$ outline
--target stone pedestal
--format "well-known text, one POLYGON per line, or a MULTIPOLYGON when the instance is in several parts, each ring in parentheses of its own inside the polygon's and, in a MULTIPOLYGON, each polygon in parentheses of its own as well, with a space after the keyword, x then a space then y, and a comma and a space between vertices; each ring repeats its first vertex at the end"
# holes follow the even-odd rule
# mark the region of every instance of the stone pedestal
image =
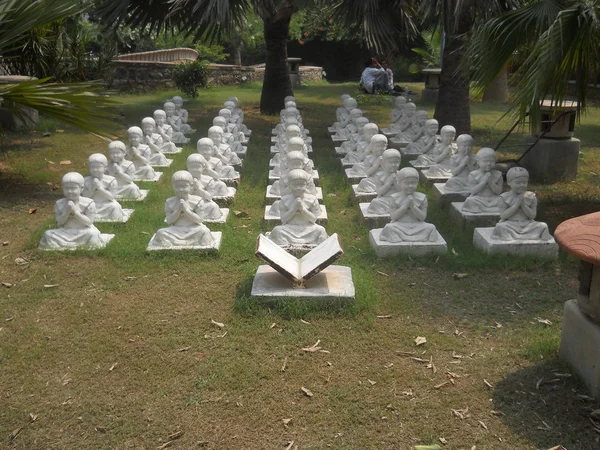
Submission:
MULTIPOLYGON (((274 226, 281 224, 281 219, 279 215, 271 215, 270 210, 272 205, 266 205, 265 210, 264 219, 267 225, 274 226)), ((325 225, 328 219, 326 207, 320 204, 321 212, 317 218, 317 223, 321 225, 325 225)))
POLYGON ((336 156, 340 157, 344 157, 348 152, 347 150, 342 148, 341 146, 336 146, 338 147, 335 147, 336 156))
POLYGON ((212 234, 215 244, 206 246, 188 246, 166 247, 161 247, 154 244, 153 245, 154 235, 152 237, 147 247, 146 251, 160 251, 164 250, 168 251, 191 250, 203 250, 211 252, 218 252, 221 244, 222 238, 222 232, 211 232, 211 236, 212 234))
POLYGON ((134 201, 135 202, 139 202, 145 200, 147 196, 149 191, 147 190, 141 190, 140 188, 140 192, 142 195, 138 198, 123 198, 119 196, 116 196, 116 199, 120 202, 130 202, 134 201))
POLYGON ((420 183, 426 186, 431 186, 435 183, 445 183, 452 176, 434 176, 429 174, 429 168, 421 170, 419 175, 420 183))
POLYGON ((151 179, 135 179, 133 180, 137 183, 142 182, 158 182, 162 176, 163 174, 163 172, 156 172, 155 170, 155 177, 151 179))
POLYGON ((246 146, 242 146, 242 150, 240 151, 236 151, 235 154, 241 159, 245 159, 247 155, 247 148, 246 146))
MULTIPOLYGON (((268 185, 267 188, 266 199, 266 203, 269 205, 273 204, 276 201, 281 199, 281 195, 271 194, 271 191, 272 185, 268 185)), ((316 195, 318 201, 319 199, 319 203, 323 201, 323 197, 322 188, 320 187, 316 187, 317 192, 316 195)))
POLYGON ((353 198, 356 202, 361 203, 365 202, 368 203, 372 200, 377 197, 377 192, 369 193, 360 192, 356 189, 358 188, 358 184, 354 184, 353 186, 352 184, 353 194, 353 198))
MULTIPOLYGON (((280 152, 279 151, 275 146, 271 146, 270 149, 270 154, 273 155, 274 155, 280 152)), ((304 139, 307 146, 308 153, 312 153, 313 151, 312 146, 308 144, 308 142, 304 139)), ((311 140, 312 142, 312 139, 311 140)))
POLYGON ((133 209, 129 209, 123 208, 123 217, 119 220, 100 218, 95 217, 94 222, 95 223, 126 223, 129 219, 135 210, 133 209))
POLYGON ((494 227, 486 227, 484 228, 475 228, 473 236, 473 242, 474 246, 484 251, 488 254, 505 254, 517 256, 525 256, 542 258, 547 259, 556 259, 558 255, 558 245, 553 238, 548 241, 531 240, 505 241, 493 239, 492 235, 494 227))
POLYGON ((95 251, 100 250, 105 248, 115 236, 115 234, 107 234, 101 233, 100 238, 102 242, 102 246, 92 248, 86 247, 66 247, 55 249, 43 248, 37 247, 41 250, 46 251, 61 251, 61 252, 65 251, 69 252, 70 251, 82 250, 87 251, 95 251))
MULTIPOLYGON (((532 179, 539 182, 546 183, 551 183, 566 180, 574 180, 577 174, 579 153, 580 149, 580 140, 572 137, 561 139, 550 139, 542 138, 538 142, 525 156, 520 163, 528 170, 532 179)), ((525 144, 528 148, 534 141, 536 137, 526 137, 525 144)))
POLYGON ((261 265, 258 269, 253 282, 251 295, 254 299, 266 301, 279 297, 300 298, 320 299, 327 300, 344 300, 353 301, 355 297, 355 290, 352 278, 351 269, 348 267, 332 265, 323 270, 308 280, 303 288, 294 288, 289 280, 268 265, 261 265))
POLYGON ((394 148, 400 151, 405 148, 410 144, 410 142, 404 139, 396 138, 392 138, 388 141, 390 142, 389 146, 390 148, 394 148))
POLYGON ((359 206, 362 215, 369 228, 373 229, 374 228, 382 228, 392 220, 390 214, 380 215, 368 213, 367 211, 370 203, 360 203, 359 206))
POLYGON ((451 205, 450 214, 453 221, 461 228, 467 228, 494 226, 500 220, 500 213, 470 213, 462 211, 463 202, 453 202, 451 205))
POLYGON ((350 173, 350 168, 346 168, 345 171, 346 176, 349 183, 353 184, 357 184, 359 183, 361 179, 366 178, 366 175, 356 175, 351 172, 350 173))
POLYGON ((456 202, 463 202, 467 198, 469 194, 454 193, 450 193, 446 192, 445 183, 434 183, 433 185, 432 194, 434 198, 438 199, 443 207, 448 207, 451 203, 456 202))
POLYGON ((347 138, 334 135, 332 137, 332 141, 335 142, 344 142, 350 139, 347 138))
POLYGON ((220 218, 216 219, 207 219, 202 221, 205 223, 218 224, 222 224, 226 223, 227 220, 229 215, 230 210, 227 208, 220 208, 222 214, 220 218))
POLYGON ((299 67, 302 60, 301 58, 288 58, 287 60, 290 80, 292 89, 299 88, 301 85, 301 77, 299 67))
POLYGON ((233 203, 237 190, 233 187, 228 187, 228 195, 224 196, 213 196, 213 201, 214 201, 221 207, 229 205, 233 203))
POLYGON ((414 167, 415 169, 420 170, 427 169, 429 166, 429 164, 421 162, 417 162, 416 159, 414 160, 412 160, 409 162, 410 166, 414 167))
POLYGON ((568 363, 577 373, 587 386, 591 395, 600 401, 600 325, 592 320, 582 312, 578 305, 576 300, 570 300, 565 303, 560 348, 560 358, 568 363))
POLYGON ((381 228, 371 230, 369 234, 369 241, 371 246, 375 251, 379 258, 386 258, 399 255, 416 256, 424 256, 430 254, 445 254, 447 251, 447 244, 440 234, 438 242, 407 242, 393 243, 380 240, 381 228))
POLYGON ((166 164, 159 165, 155 164, 149 164, 154 168, 163 168, 170 167, 174 160, 172 159, 166 159, 166 164))
POLYGON ((425 76, 425 87, 421 95, 421 103, 427 103, 432 104, 436 103, 439 91, 441 70, 440 68, 423 69, 422 72, 425 76))
POLYGON ((340 162, 343 168, 346 169, 350 168, 356 163, 350 163, 346 162, 342 159, 340 162))
MULTIPOLYGON (((269 184, 273 184, 276 181, 280 179, 280 176, 274 174, 272 169, 270 170, 269 171, 269 184)), ((314 170, 313 173, 312 177, 315 184, 317 187, 319 184, 319 174, 317 170, 314 170)))

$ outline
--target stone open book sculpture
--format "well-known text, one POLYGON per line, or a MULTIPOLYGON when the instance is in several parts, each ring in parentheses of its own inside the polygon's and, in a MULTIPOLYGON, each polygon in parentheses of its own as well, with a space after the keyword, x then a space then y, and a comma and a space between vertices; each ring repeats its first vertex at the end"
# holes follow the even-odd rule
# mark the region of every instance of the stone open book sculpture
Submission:
POLYGON ((286 251, 265 236, 261 234, 258 238, 255 252, 256 256, 265 261, 278 272, 293 283, 294 287, 303 287, 308 280, 326 268, 343 255, 343 251, 339 243, 338 235, 334 233, 323 242, 301 258, 299 259, 286 251))

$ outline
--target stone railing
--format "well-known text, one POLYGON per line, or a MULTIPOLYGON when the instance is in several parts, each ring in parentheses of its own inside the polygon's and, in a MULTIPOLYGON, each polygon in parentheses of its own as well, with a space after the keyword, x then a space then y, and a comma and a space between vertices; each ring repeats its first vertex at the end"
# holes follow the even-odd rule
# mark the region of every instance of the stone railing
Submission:
POLYGON ((113 61, 146 62, 152 62, 175 63, 187 61, 194 61, 198 58, 199 54, 196 50, 188 48, 177 48, 173 49, 169 49, 125 54, 115 57, 113 61))

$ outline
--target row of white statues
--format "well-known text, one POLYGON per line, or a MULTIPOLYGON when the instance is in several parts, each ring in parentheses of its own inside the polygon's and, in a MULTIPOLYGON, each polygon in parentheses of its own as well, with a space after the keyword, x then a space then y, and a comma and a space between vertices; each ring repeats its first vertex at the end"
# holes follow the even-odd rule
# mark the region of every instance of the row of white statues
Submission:
POLYGON ((272 131, 273 136, 272 141, 269 177, 270 184, 267 189, 267 200, 274 200, 273 204, 265 208, 265 219, 269 221, 278 219, 282 224, 274 227, 268 235, 269 239, 286 249, 311 248, 325 241, 328 236, 324 227, 316 222, 327 217, 325 207, 318 201, 323 199, 322 190, 316 186, 318 179, 318 173, 309 155, 312 151, 312 140, 309 136, 309 131, 303 127, 302 119, 294 98, 290 96, 285 98, 284 108, 281 112, 280 121, 272 131))
MULTIPOLYGON (((118 141, 111 142, 108 146, 109 159, 101 154, 93 154, 88 158, 89 177, 84 177, 77 173, 68 173, 62 178, 64 197, 56 203, 55 214, 59 229, 47 230, 40 243, 40 249, 59 250, 83 248, 102 248, 114 235, 103 235, 93 224, 97 222, 127 222, 134 209, 124 209, 118 201, 142 201, 149 191, 138 188, 137 182, 158 181, 163 173, 154 171, 154 167, 168 167, 173 162, 164 155, 179 153, 183 150, 175 145, 176 141, 183 143, 189 142, 184 133, 195 132, 187 123, 188 113, 182 106, 183 100, 177 96, 164 104, 164 110, 156 110, 153 117, 147 117, 142 120, 142 127, 132 127, 128 129, 128 144, 118 141)), ((149 249, 196 248, 214 245, 214 237, 202 236, 205 226, 195 227, 204 221, 223 222, 228 211, 217 204, 230 202, 235 195, 236 189, 227 185, 239 181, 239 174, 233 165, 241 166, 241 160, 230 143, 245 157, 247 140, 251 133, 243 123, 243 112, 238 106, 237 98, 233 97, 224 103, 224 107, 215 118, 206 138, 199 139, 196 152, 187 158, 188 171, 178 171, 173 175, 172 182, 176 195, 165 202, 166 221, 170 226, 157 232, 150 242, 149 249), (189 233, 182 230, 189 225, 189 233)))
POLYGON ((417 254, 447 251, 446 244, 433 225, 425 222, 428 204, 426 195, 416 191, 420 180, 446 182, 436 183, 435 188, 441 195, 451 195, 453 199, 464 201, 451 204, 459 217, 468 216, 467 223, 477 223, 477 218, 485 218, 489 224, 496 224, 493 228, 476 228, 474 241, 477 246, 484 246, 487 251, 495 240, 500 243, 512 243, 555 244, 546 224, 534 220, 537 212, 537 199, 533 192, 527 191, 528 173, 524 168, 514 167, 507 172, 507 180, 510 190, 503 194, 503 177, 501 172, 495 169, 496 155, 492 148, 483 148, 478 151, 476 157, 472 157, 473 137, 461 134, 454 143, 456 131, 451 125, 445 125, 437 136, 439 124, 433 119, 427 120, 426 112, 416 112, 416 106, 402 97, 398 97, 392 115, 392 123, 380 131, 396 138, 402 150, 388 149, 388 139, 385 134, 380 134, 376 124, 368 122, 356 107, 356 101, 348 96, 342 96, 342 105, 336 112, 336 121, 330 129, 334 141, 344 141, 335 151, 342 159, 348 179, 355 182, 353 189, 356 197, 372 200, 359 205, 364 217, 374 226, 389 222, 382 228, 371 230, 370 241, 380 256, 387 256, 402 252, 417 254), (411 157, 410 166, 400 169, 403 155, 411 157), (483 234, 487 240, 485 244, 480 244, 483 234))

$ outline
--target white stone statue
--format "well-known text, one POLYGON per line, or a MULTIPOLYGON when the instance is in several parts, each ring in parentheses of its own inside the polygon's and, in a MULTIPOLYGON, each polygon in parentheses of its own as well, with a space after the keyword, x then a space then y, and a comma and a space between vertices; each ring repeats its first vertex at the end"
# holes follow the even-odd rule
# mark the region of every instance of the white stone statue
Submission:
POLYGON ((128 130, 128 140, 129 144, 127 147, 127 159, 133 162, 135 169, 134 180, 139 181, 145 180, 150 181, 155 181, 157 178, 157 174, 150 165, 150 160, 151 152, 149 147, 145 144, 143 144, 143 133, 140 127, 130 127, 128 130))
POLYGON ((84 185, 84 178, 81 174, 74 172, 69 172, 62 177, 62 187, 64 198, 58 200, 55 205, 55 216, 59 228, 46 230, 39 244, 39 248, 43 250, 95 249, 104 247, 107 241, 98 229, 93 225, 96 207, 94 201, 90 198, 82 197, 84 185))
POLYGON ((450 125, 444 125, 440 131, 441 137, 441 142, 437 143, 436 144, 431 152, 420 155, 415 161, 411 161, 411 163, 414 167, 425 168, 434 165, 438 165, 448 169, 448 173, 450 170, 450 159, 454 153, 455 149, 455 145, 453 143, 456 133, 456 129, 450 125))
POLYGON ((289 101, 293 101, 295 102, 296 100, 294 96, 293 95, 289 95, 284 98, 284 104, 289 101))
POLYGON ((440 141, 438 134, 439 124, 435 118, 426 120, 422 136, 415 141, 408 144, 404 152, 408 154, 425 155, 431 155, 435 147, 440 141))
POLYGON ((191 128, 188 122, 189 115, 187 110, 183 108, 183 101, 182 97, 178 96, 174 96, 171 101, 175 106, 175 114, 180 117, 181 121, 181 133, 188 134, 193 133, 197 130, 191 128))
POLYGON ((156 128, 156 132, 162 137, 163 143, 162 152, 166 154, 170 154, 179 153, 182 151, 182 147, 177 147, 173 141, 173 129, 170 125, 166 123, 166 111, 158 109, 160 110, 154 110, 153 117, 155 121, 156 128))
POLYGON ((384 134, 377 134, 372 137, 368 147, 363 161, 355 163, 351 168, 346 171, 347 175, 360 177, 361 176, 369 176, 375 173, 380 166, 382 153, 386 150, 388 141, 384 134), (370 175, 366 172, 370 172, 370 175))
POLYGON ((494 150, 490 148, 482 148, 477 152, 476 159, 478 168, 470 173, 468 179, 468 183, 470 187, 470 194, 462 205, 461 212, 474 213, 500 213, 503 201, 500 195, 502 193, 503 185, 502 173, 494 168, 496 161, 496 154, 494 150))
POLYGON ((428 176, 434 178, 439 178, 450 177, 448 181, 453 180, 450 184, 446 183, 446 193, 458 193, 466 190, 468 193, 468 175, 474 168, 473 160, 471 154, 473 146, 473 138, 467 134, 462 134, 456 139, 457 151, 449 160, 445 159, 440 163, 431 165, 427 172, 428 176))
POLYGON ((341 106, 336 109, 336 121, 339 122, 342 120, 342 115, 345 115, 347 112, 345 105, 347 104, 345 102, 352 97, 348 94, 343 94, 339 97, 341 98, 341 106))
POLYGON ((168 124, 172 127, 173 132, 172 141, 175 143, 187 144, 190 139, 185 136, 181 128, 182 128, 181 118, 175 114, 175 104, 172 102, 166 102, 163 107, 166 114, 166 120, 168 124))
POLYGON ((321 209, 316 196, 307 192, 307 184, 311 176, 303 170, 297 169, 291 171, 289 175, 289 184, 290 194, 284 195, 280 202, 280 214, 282 225, 276 226, 271 233, 269 237, 271 240, 279 245, 288 245, 307 244, 316 245, 328 238, 325 228, 315 223, 321 211, 321 209))
POLYGON ((501 211, 500 216, 500 220, 496 225, 492 234, 493 239, 505 241, 518 241, 527 240, 548 241, 553 239, 549 232, 547 224, 542 222, 538 222, 534 220, 537 213, 537 199, 535 193, 527 190, 529 174, 526 169, 519 167, 513 167, 507 173, 507 183, 510 187, 510 191, 500 195, 502 202, 500 206, 501 211))
POLYGON ((404 114, 404 110, 407 100, 404 96, 397 96, 394 101, 394 107, 391 112, 391 123, 386 127, 382 129, 382 133, 393 134, 398 133, 399 122, 404 114))
POLYGON ((290 152, 297 151, 301 152, 304 156, 306 163, 304 169, 312 175, 313 175, 314 164, 312 160, 309 160, 306 146, 302 138, 298 137, 292 137, 288 142, 285 152, 280 153, 279 164, 275 165, 272 170, 270 176, 280 176, 285 169, 287 164, 287 156, 290 152))
MULTIPOLYGON (((427 121, 428 117, 427 111, 423 110, 415 111, 414 119, 411 127, 401 134, 401 138, 409 142, 415 142, 424 135, 427 121)), ((399 137, 397 135, 396 139, 399 137)))
MULTIPOLYGON (((364 161, 368 147, 371 141, 372 137, 378 134, 379 128, 375 123, 367 123, 362 130, 362 135, 356 140, 355 148, 347 153, 342 159, 342 163, 345 165, 364 161)), ((342 146, 345 144, 349 141, 345 141, 342 146)))
POLYGON ((117 188, 115 193, 118 199, 129 200, 140 200, 144 195, 138 186, 134 181, 135 177, 135 165, 130 161, 126 159, 127 149, 122 141, 112 141, 108 146, 108 154, 110 161, 106 167, 106 173, 116 179, 117 183, 117 188))
POLYGON ((357 133, 358 129, 356 121, 363 115, 362 110, 358 109, 353 109, 350 113, 350 120, 348 124, 344 127, 337 130, 333 137, 334 138, 345 139, 349 139, 352 134, 357 133))
POLYGON ((242 108, 239 105, 239 101, 238 97, 234 96, 232 96, 227 98, 227 102, 232 102, 234 105, 234 107, 231 111, 232 117, 236 122, 243 123, 244 115, 242 108))
POLYGON ((230 190, 226 184, 220 180, 220 174, 211 168, 210 167, 206 159, 199 153, 191 153, 187 159, 187 168, 194 178, 194 191, 198 191, 202 190, 208 192, 213 198, 224 197, 228 197, 230 194, 230 190))
POLYGON ((237 131, 233 132, 228 132, 228 122, 225 116, 217 115, 213 120, 213 126, 219 126, 224 130, 224 134, 223 141, 229 144, 236 153, 244 151, 243 150, 242 144, 246 143, 247 139, 243 132, 237 131))
POLYGON ((228 179, 235 179, 239 178, 239 173, 230 165, 224 165, 216 151, 213 141, 209 138, 200 138, 197 143, 197 152, 203 156, 207 160, 209 168, 218 173, 221 180, 228 179))
MULTIPOLYGON (((295 137, 300 138, 302 134, 300 128, 296 125, 291 125, 287 127, 285 135, 285 139, 279 139, 275 145, 274 148, 277 152, 270 161, 270 166, 275 166, 279 165, 283 156, 287 153, 288 149, 288 141, 295 137)), ((308 156, 309 147, 303 139, 304 147, 302 150, 308 156)))
POLYGON ((130 210, 127 214, 116 199, 116 195, 118 188, 117 181, 115 177, 105 174, 108 164, 106 156, 99 153, 94 153, 88 159, 88 167, 90 175, 84 178, 84 188, 81 195, 93 200, 95 204, 95 221, 123 222, 127 220, 130 214, 130 210))
POLYGON ((222 128, 218 126, 211 126, 208 131, 208 138, 212 140, 214 146, 214 150, 215 156, 219 158, 224 165, 240 165, 242 164, 241 160, 237 154, 233 152, 229 144, 223 142, 224 138, 224 132, 222 128))
POLYGON ((312 161, 311 162, 301 150, 293 150, 293 147, 288 153, 280 173, 280 178, 271 185, 270 193, 273 195, 278 195, 283 196, 289 184, 289 174, 292 170, 296 170, 300 169, 305 171, 310 177, 307 182, 307 188, 309 193, 315 195, 318 193, 313 179, 314 173, 312 161))
POLYGON ((172 184, 176 195, 167 199, 165 205, 166 222, 170 226, 158 230, 149 243, 149 249, 170 249, 204 247, 210 247, 215 245, 215 240, 209 229, 202 222, 203 207, 205 203, 202 198, 191 194, 194 184, 193 176, 188 171, 176 171, 172 177, 172 184))
POLYGON ((400 192, 394 196, 394 201, 391 210, 391 222, 384 227, 379 237, 381 241, 393 243, 406 242, 438 242, 440 238, 435 225, 425 222, 427 214, 428 203, 426 195, 422 193, 416 192, 419 180, 419 175, 415 168, 405 167, 398 172, 398 180, 400 187, 400 192))
POLYGON ((273 134, 280 134, 285 132, 286 122, 287 118, 293 117, 298 121, 298 125, 304 132, 308 133, 308 131, 304 129, 301 118, 300 113, 297 108, 292 107, 286 108, 281 112, 281 119, 279 124, 277 124, 273 130, 273 134))
POLYGON ((357 102, 353 97, 348 97, 343 104, 345 111, 341 111, 338 120, 330 127, 330 131, 335 132, 339 131, 347 126, 351 119, 350 114, 353 109, 357 109, 357 102))
POLYGON ((384 187, 391 186, 395 183, 396 172, 400 168, 401 160, 401 155, 399 151, 395 149, 388 149, 383 152, 379 169, 374 174, 362 179, 359 183, 356 189, 357 192, 366 193, 375 193, 384 187))
POLYGON ((160 134, 156 133, 156 125, 155 120, 151 117, 147 117, 142 120, 143 141, 142 142, 150 148, 149 165, 156 167, 168 167, 172 162, 172 160, 167 159, 162 150, 164 145, 163 140, 160 134))

